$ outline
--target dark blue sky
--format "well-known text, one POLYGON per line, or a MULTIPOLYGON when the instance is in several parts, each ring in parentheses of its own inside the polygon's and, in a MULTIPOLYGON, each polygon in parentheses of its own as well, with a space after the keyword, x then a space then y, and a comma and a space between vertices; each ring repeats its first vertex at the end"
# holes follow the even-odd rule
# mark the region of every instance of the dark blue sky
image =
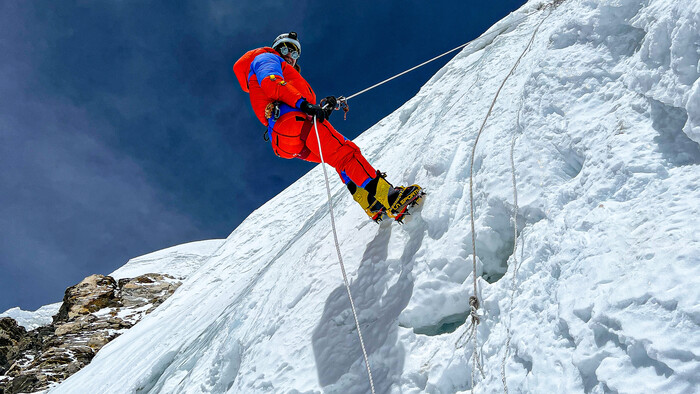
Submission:
MULTIPOLYGON (((278 159, 261 137, 264 130, 253 115, 245 94, 239 89, 231 68, 236 59, 249 49, 270 44, 276 35, 293 30, 298 32, 303 46, 302 73, 319 95, 349 95, 466 42, 524 3, 520 0, 495 2, 435 1, 385 1, 295 2, 212 0, 94 2, 65 0, 59 1, 3 1, 0 8, 0 312, 16 305, 28 310, 62 299, 65 288, 94 273, 108 274, 131 258, 173 245, 197 240, 226 237, 246 216, 312 168, 308 162, 278 159)), ((332 122, 347 138, 353 138, 406 102, 452 55, 352 100, 347 122, 335 113, 332 122)))

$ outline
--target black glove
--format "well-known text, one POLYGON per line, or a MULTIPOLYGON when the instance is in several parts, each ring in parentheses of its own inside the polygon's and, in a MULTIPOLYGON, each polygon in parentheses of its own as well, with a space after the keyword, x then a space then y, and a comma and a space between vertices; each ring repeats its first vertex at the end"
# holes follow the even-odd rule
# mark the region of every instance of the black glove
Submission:
POLYGON ((326 119, 326 114, 320 105, 311 104, 305 100, 300 104, 300 110, 309 115, 316 117, 316 122, 322 122, 326 119))
POLYGON ((337 105, 337 99, 333 96, 329 96, 321 100, 321 106, 324 110, 326 119, 329 119, 331 114, 332 114, 337 105))

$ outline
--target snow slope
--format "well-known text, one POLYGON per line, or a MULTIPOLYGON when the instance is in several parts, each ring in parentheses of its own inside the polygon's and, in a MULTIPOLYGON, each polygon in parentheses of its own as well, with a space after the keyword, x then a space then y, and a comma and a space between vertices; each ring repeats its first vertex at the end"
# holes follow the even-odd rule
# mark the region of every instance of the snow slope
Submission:
MULTIPOLYGON (((175 246, 131 259, 124 265, 109 275, 118 280, 124 278, 132 278, 149 273, 168 274, 179 279, 184 279, 201 266, 203 262, 209 259, 224 242, 224 240, 204 240, 175 246)), ((62 302, 43 306, 35 311, 24 311, 18 307, 12 308, 0 314, 0 317, 10 317, 16 320, 19 325, 31 330, 51 323, 54 315, 58 313, 62 302)))
POLYGON ((149 273, 169 274, 174 277, 184 279, 199 268, 205 261, 209 259, 225 241, 216 239, 210 240, 199 241, 178 245, 131 259, 123 266, 108 275, 118 280, 124 278, 132 278, 149 273))
POLYGON ((29 331, 45 325, 51 324, 54 315, 58 313, 62 303, 56 303, 45 305, 34 311, 25 311, 18 307, 11 308, 0 314, 0 318, 5 317, 10 317, 17 321, 18 325, 23 327, 29 331))
MULTIPOLYGON (((700 151, 700 69, 700 4, 696 1, 568 0, 555 7, 532 1, 491 28, 482 38, 469 45, 425 85, 417 96, 355 140, 370 160, 396 183, 420 183, 430 192, 423 208, 408 225, 370 223, 339 181, 332 179, 333 199, 340 240, 378 393, 455 393, 470 390, 473 378, 476 392, 502 392, 501 367, 503 363, 509 392, 564 393, 643 392, 700 393, 700 151), (467 300, 472 293, 469 175, 471 150, 494 95, 546 16, 527 53, 503 88, 476 148, 474 175, 480 323, 475 338, 468 341, 467 300), (511 220, 515 211, 510 160, 511 146, 517 184, 517 253, 511 220), (484 373, 472 370, 471 358, 475 344, 484 373)), ((333 242, 321 168, 316 168, 248 217, 160 308, 100 351, 91 364, 51 391, 57 393, 94 392, 367 393, 369 385, 333 242)))

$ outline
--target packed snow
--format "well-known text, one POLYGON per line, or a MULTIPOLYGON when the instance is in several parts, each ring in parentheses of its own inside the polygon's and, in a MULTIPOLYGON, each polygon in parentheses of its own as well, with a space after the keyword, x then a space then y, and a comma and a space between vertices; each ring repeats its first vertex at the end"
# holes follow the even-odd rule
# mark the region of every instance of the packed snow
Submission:
POLYGON ((40 308, 34 311, 25 311, 18 307, 11 308, 0 314, 0 318, 5 317, 9 317, 17 321, 18 325, 23 327, 27 330, 32 330, 45 325, 52 324, 53 316, 58 313, 62 303, 58 302, 40 307, 40 308))
MULTIPOLYGON (((123 266, 108 275, 118 280, 125 278, 132 278, 149 273, 167 274, 181 280, 185 279, 202 265, 204 261, 208 260, 224 242, 224 240, 204 240, 175 246, 131 259, 123 266)), ((53 316, 59 312, 62 302, 45 305, 35 311, 24 311, 18 307, 12 308, 0 314, 0 317, 10 317, 16 320, 18 324, 28 330, 32 330, 42 326, 51 324, 53 316)))
MULTIPOLYGON (((371 223, 338 180, 332 178, 332 197, 343 259, 347 268, 377 393, 503 392, 502 373, 510 392, 559 393, 700 393, 700 115, 700 5, 697 1, 559 0, 548 6, 533 0, 492 27, 438 72, 414 98, 355 140, 369 159, 396 184, 421 184, 429 193, 422 207, 407 225, 371 223), (478 143, 474 160, 474 200, 480 325, 471 338, 468 299, 473 293, 469 179, 471 152, 479 129, 499 87, 545 17, 530 47, 503 87, 478 143), (511 148, 517 186, 517 215, 511 170, 511 148), (472 370, 475 345, 481 370, 472 370)), ((133 328, 103 348, 93 362, 50 392, 59 393, 93 392, 368 393, 369 382, 333 242, 322 169, 317 167, 248 217, 188 278, 172 297, 133 328)))
POLYGON ((123 266, 108 275, 118 280, 124 278, 134 278, 149 273, 167 274, 177 278, 184 279, 199 268, 203 263, 211 257, 224 242, 226 240, 204 240, 175 246, 131 259, 123 266))

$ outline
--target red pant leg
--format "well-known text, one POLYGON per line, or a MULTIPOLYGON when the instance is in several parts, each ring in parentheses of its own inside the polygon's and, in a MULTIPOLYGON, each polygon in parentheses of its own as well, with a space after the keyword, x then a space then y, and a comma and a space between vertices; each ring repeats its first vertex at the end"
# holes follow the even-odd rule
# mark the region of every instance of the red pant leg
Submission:
MULTIPOLYGON (((318 128, 318 133, 325 162, 334 167, 339 174, 345 173, 345 175, 357 185, 363 185, 367 180, 376 177, 376 171, 368 162, 361 153, 360 148, 351 141, 347 139, 334 129, 328 120, 317 124, 318 128)), ((311 161, 316 161, 311 159, 320 159, 320 154, 315 129, 313 125, 306 140, 306 148, 311 152, 305 159, 311 161)))
MULTIPOLYGON (((293 112, 285 115, 278 120, 275 124, 271 139, 272 148, 277 155, 286 159, 298 158, 317 163, 321 163, 316 131, 310 118, 300 113, 293 112)), ((376 177, 376 171, 362 155, 358 146, 347 139, 334 129, 328 120, 318 124, 318 132, 325 162, 334 167, 341 177, 343 173, 357 185, 363 185, 367 180, 376 177)))
MULTIPOLYGON (((307 155, 304 156, 306 157, 301 157, 303 160, 316 163, 321 163, 321 160, 319 156, 318 156, 314 153, 309 151, 307 155)), ((337 172, 344 184, 346 182, 347 176, 343 175, 341 170, 336 170, 337 172)))
POLYGON ((300 113, 292 112, 284 115, 275 123, 271 137, 271 145, 276 155, 288 159, 301 157, 306 151, 304 141, 303 131, 308 131, 307 116, 300 113), (307 130, 303 129, 306 124, 307 130))

